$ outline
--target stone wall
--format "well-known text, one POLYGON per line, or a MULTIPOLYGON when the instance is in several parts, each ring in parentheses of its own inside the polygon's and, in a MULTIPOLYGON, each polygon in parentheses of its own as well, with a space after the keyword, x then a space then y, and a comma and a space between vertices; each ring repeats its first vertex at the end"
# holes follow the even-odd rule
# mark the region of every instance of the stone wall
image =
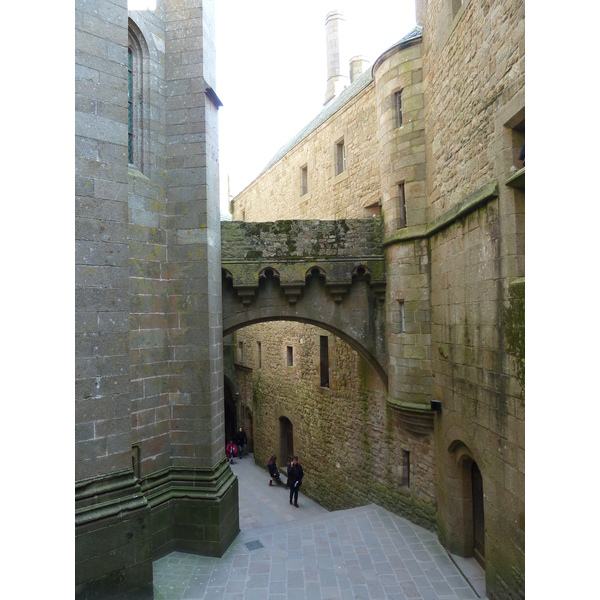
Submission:
POLYGON ((475 463, 482 473, 484 502, 486 584, 489 599, 524 598, 524 399, 514 352, 507 345, 505 313, 512 301, 509 289, 514 280, 524 277, 524 193, 505 184, 519 166, 517 156, 524 138, 524 3, 465 1, 454 14, 449 0, 435 0, 427 2, 424 43, 424 89, 426 113, 428 220, 431 266, 431 316, 434 397, 442 401, 443 411, 435 426, 439 539, 451 550, 465 555, 473 548, 471 469, 475 463), (448 216, 461 212, 462 217, 448 221, 448 216))
MULTIPOLYGON (((306 135, 296 146, 235 197, 233 205, 233 216, 234 220, 259 221, 269 221, 281 219, 308 219, 317 218, 325 220, 348 218, 361 218, 380 213, 379 159, 372 151, 377 134, 377 115, 375 109, 375 89, 372 81, 346 104, 342 106, 323 124, 313 129, 308 125, 306 135), (336 176, 336 144, 343 139, 346 150, 346 170, 336 176), (303 166, 307 168, 308 191, 304 196, 301 192, 301 170, 303 166), (324 197, 329 198, 327 203, 321 202, 324 197)), ((366 72, 354 85, 360 88, 370 76, 366 72)))
POLYGON ((237 353, 236 361, 245 368, 240 377, 245 383, 240 386, 242 408, 249 407, 252 411, 255 459, 259 465, 265 466, 271 454, 277 454, 280 468, 285 468, 286 457, 281 445, 280 417, 288 418, 293 427, 293 453, 298 455, 305 473, 302 492, 331 510, 342 509, 374 502, 429 528, 435 527, 435 508, 434 463, 429 437, 410 434, 400 427, 394 411, 386 405, 386 390, 376 372, 347 344, 325 330, 292 322, 285 322, 283 327, 278 323, 266 323, 245 328, 237 332, 237 344, 243 343, 243 363, 237 353), (320 362, 320 336, 328 336, 329 358, 329 387, 321 387, 320 362), (288 366, 288 346, 293 349, 293 366, 288 366), (410 464, 410 481, 404 481, 407 459, 410 464), (248 385, 248 368, 252 369, 251 375, 252 387, 248 385), (257 345, 259 341, 261 358, 259 367, 257 345))
MULTIPOLYGON (((343 380, 322 391, 316 372, 319 332, 289 324, 276 336, 276 326, 261 325, 238 331, 237 336, 252 348, 260 337, 263 356, 272 343, 275 349, 270 364, 252 372, 252 397, 246 377, 245 400, 253 409, 257 460, 265 462, 279 438, 279 417, 291 420, 301 462, 327 482, 320 491, 307 481, 305 491, 332 507, 368 500, 386 505, 386 498, 394 498, 391 509, 418 519, 432 506, 440 540, 451 552, 478 557, 485 566, 488 598, 496 600, 524 598, 524 381, 523 326, 525 234, 524 170, 517 157, 524 140, 524 4, 520 2, 418 0, 416 13, 422 28, 382 55, 373 68, 374 83, 322 120, 311 135, 297 138, 234 202, 234 219, 268 221, 273 219, 358 217, 380 205, 384 221, 387 285, 385 298, 389 389, 384 391, 365 372, 360 357, 353 361, 338 339, 331 345, 332 361, 343 380), (311 189, 318 198, 302 204, 298 192, 300 166, 323 160, 341 128, 337 120, 345 112, 363 110, 378 113, 373 136, 363 139, 361 158, 345 180, 311 189), (359 186, 372 177, 373 160, 380 166, 374 189, 367 188, 351 214, 339 184, 359 186), (398 470, 408 451, 415 462, 410 501, 398 470), (401 128, 395 123, 393 94, 402 89, 407 121, 401 128), (283 346, 293 342, 299 346, 299 367, 286 371, 283 346), (344 474, 339 454, 365 475, 352 482, 344 474), (355 435, 351 444, 358 457, 347 458, 347 447, 338 454, 337 444, 344 444, 350 430, 355 435), (406 220, 400 216, 398 184, 405 183, 406 220), (476 509, 478 472, 482 483, 482 510, 476 509), (381 480, 371 462, 376 455, 387 476, 381 480), (483 542, 473 532, 481 515, 483 542), (439 401, 442 412, 431 413, 430 400, 439 401), (320 439, 318 452, 310 443, 320 439), (310 148, 311 140, 324 142, 310 148)), ((367 135, 358 122, 348 121, 348 137, 367 135)))
MULTIPOLYGON (((429 218, 430 222, 467 196, 481 187, 495 176, 496 149, 492 141, 498 136, 494 126, 495 116, 499 109, 524 89, 525 66, 524 29, 524 2, 464 1, 456 15, 452 18, 450 0, 432 0, 427 2, 425 61, 428 66, 423 85, 427 109, 427 179, 429 218)), ((520 144, 516 142, 513 157, 515 166, 520 144)))

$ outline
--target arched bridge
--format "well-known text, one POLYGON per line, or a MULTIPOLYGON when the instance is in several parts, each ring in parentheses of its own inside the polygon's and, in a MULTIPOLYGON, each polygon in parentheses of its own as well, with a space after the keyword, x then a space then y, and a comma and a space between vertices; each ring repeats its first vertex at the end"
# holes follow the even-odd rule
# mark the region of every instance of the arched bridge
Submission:
POLYGON ((383 248, 383 222, 381 218, 330 221, 222 222, 223 332, 225 336, 243 327, 260 322, 282 320, 305 322, 330 331, 348 343, 375 368, 387 387, 387 356, 385 326, 385 298, 386 276, 383 248))

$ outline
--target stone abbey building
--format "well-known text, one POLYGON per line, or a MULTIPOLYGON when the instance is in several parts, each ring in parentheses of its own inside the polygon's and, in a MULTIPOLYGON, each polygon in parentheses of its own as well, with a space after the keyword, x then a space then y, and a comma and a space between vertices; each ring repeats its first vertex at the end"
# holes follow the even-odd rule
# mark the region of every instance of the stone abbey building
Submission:
POLYGON ((524 142, 524 2, 504 0, 416 0, 417 26, 370 65, 343 56, 343 17, 335 11, 327 15, 328 73, 323 111, 277 154, 263 172, 232 202, 233 222, 219 222, 218 89, 215 71, 214 0, 157 0, 155 10, 128 11, 126 0, 76 0, 76 591, 79 598, 152 598, 152 561, 174 550, 221 557, 239 530, 237 480, 223 457, 226 438, 243 424, 259 465, 275 452, 281 465, 292 452, 302 457, 306 493, 331 510, 374 502, 435 531, 449 552, 477 558, 485 568, 489 599, 524 598, 524 219, 524 164, 519 158, 524 142))

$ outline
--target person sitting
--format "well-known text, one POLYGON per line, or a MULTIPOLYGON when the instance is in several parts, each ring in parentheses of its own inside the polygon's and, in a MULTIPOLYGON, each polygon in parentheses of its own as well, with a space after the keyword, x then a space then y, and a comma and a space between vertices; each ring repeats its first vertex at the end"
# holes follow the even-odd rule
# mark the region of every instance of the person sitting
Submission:
POLYGON ((277 467, 276 462, 276 456, 272 455, 267 464, 268 468, 271 478, 269 481, 269 486, 272 486, 274 480, 277 484, 281 483, 280 478, 280 474, 277 467))
POLYGON ((237 446, 232 439, 226 446, 226 456, 228 461, 232 464, 234 464, 233 458, 237 456, 238 453, 237 446))

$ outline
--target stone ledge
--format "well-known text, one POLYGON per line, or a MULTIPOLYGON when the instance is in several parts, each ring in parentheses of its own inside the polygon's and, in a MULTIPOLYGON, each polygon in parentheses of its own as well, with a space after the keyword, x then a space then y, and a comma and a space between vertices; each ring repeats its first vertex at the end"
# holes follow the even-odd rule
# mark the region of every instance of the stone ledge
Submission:
POLYGON ((508 178, 505 182, 505 185, 516 189, 525 190, 525 167, 522 168, 508 178))
POLYGON ((496 180, 493 180, 468 196, 436 219, 429 226, 424 226, 410 227, 399 231, 384 239, 383 246, 385 247, 410 240, 427 238, 450 226, 451 224, 473 212, 477 209, 498 197, 498 184, 496 180))

